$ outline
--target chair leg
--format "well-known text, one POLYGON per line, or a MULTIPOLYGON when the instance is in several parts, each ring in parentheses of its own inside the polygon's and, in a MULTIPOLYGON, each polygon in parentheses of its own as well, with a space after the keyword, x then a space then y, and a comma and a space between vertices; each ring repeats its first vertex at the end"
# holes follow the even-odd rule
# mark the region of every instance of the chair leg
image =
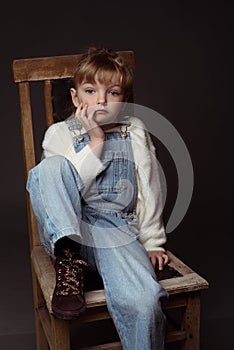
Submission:
POLYGON ((33 291, 34 297, 35 317, 35 321, 36 341, 36 349, 39 350, 48 350, 48 344, 46 335, 43 327, 41 321, 39 314, 37 310, 42 306, 45 305, 45 302, 39 285, 37 279, 34 269, 32 267, 32 277, 33 291))
POLYGON ((51 319, 52 339, 52 349, 50 350, 70 350, 70 337, 69 326, 68 321, 65 321, 61 319, 54 317, 56 316, 51 315, 51 319))
POLYGON ((36 311, 35 315, 35 319, 36 335, 36 349, 39 350, 48 350, 48 344, 46 336, 43 328, 41 323, 39 315, 38 315, 36 311))
POLYGON ((184 314, 183 323, 183 329, 186 331, 187 337, 183 345, 183 350, 200 350, 200 292, 193 292, 188 294, 187 301, 187 306, 184 314))

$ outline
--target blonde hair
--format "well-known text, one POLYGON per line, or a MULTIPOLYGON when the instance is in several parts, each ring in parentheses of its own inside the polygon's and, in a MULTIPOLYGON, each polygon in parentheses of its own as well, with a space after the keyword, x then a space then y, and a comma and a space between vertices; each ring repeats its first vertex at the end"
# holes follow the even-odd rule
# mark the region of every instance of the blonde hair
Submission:
POLYGON ((73 82, 75 88, 77 88, 81 83, 86 82, 94 83, 96 78, 100 83, 109 82, 114 74, 118 74, 125 101, 129 101, 132 100, 133 86, 133 71, 120 55, 116 52, 112 50, 103 48, 90 48, 86 54, 84 54, 78 64, 74 73, 73 82))

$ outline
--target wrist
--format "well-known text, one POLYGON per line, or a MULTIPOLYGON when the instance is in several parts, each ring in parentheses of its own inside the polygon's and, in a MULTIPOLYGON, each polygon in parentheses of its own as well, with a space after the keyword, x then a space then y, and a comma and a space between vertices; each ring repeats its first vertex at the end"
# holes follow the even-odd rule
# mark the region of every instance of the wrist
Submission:
POLYGON ((89 145, 89 146, 98 158, 100 158, 102 154, 103 151, 105 138, 101 139, 103 138, 99 138, 97 139, 91 139, 89 145))
POLYGON ((100 148, 98 149, 103 148, 105 140, 105 138, 91 138, 90 141, 89 146, 93 149, 98 148, 100 148))
POLYGON ((105 141, 105 136, 103 137, 98 138, 92 137, 90 139, 90 144, 93 145, 99 145, 104 143, 105 141))

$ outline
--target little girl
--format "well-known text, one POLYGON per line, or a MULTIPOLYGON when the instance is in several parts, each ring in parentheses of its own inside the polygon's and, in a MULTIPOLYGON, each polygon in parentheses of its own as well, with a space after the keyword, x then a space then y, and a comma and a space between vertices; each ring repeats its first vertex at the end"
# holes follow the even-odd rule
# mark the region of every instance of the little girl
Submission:
POLYGON ((165 319, 161 306, 161 301, 169 296, 158 282, 155 273, 156 265, 160 270, 169 261, 164 248, 166 236, 162 220, 162 201, 158 170, 154 146, 140 118, 123 116, 126 105, 132 93, 133 81, 132 71, 120 55, 113 51, 104 49, 91 49, 81 58, 74 75, 74 87, 70 89, 74 110, 73 115, 64 121, 56 123, 48 128, 43 141, 44 159, 29 172, 27 187, 38 223, 41 242, 48 253, 55 259, 56 285, 52 300, 52 310, 57 317, 65 319, 76 319, 86 308, 83 289, 83 268, 88 265, 97 269, 103 281, 107 305, 125 350, 164 350, 165 319))

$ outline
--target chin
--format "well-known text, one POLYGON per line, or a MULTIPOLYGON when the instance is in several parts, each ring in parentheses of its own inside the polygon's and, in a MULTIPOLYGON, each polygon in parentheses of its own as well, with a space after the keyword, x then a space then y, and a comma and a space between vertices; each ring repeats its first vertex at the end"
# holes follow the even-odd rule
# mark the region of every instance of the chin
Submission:
POLYGON ((105 115, 96 115, 96 118, 95 119, 97 123, 101 125, 102 124, 107 124, 115 122, 115 121, 117 117, 109 117, 105 115))

